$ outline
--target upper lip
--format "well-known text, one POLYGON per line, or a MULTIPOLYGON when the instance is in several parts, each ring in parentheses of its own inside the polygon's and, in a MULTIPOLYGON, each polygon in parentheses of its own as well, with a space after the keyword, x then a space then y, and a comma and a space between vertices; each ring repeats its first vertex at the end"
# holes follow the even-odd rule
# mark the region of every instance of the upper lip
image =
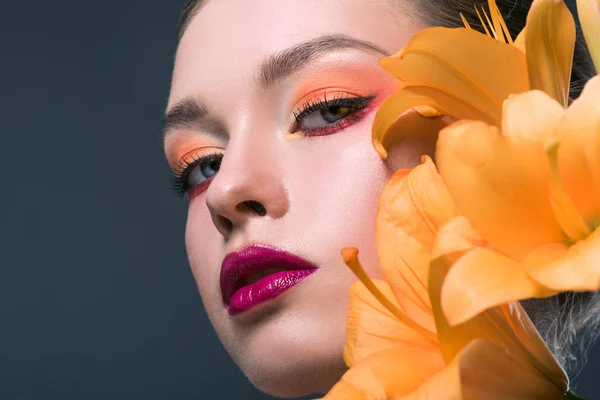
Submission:
POLYGON ((287 270, 314 269, 318 268, 316 265, 298 256, 271 246, 259 244, 253 244, 244 247, 237 251, 227 254, 222 262, 220 276, 220 283, 223 301, 227 306, 235 291, 240 287, 243 280, 251 274, 255 272, 263 271, 272 268, 277 268, 272 272, 287 270))

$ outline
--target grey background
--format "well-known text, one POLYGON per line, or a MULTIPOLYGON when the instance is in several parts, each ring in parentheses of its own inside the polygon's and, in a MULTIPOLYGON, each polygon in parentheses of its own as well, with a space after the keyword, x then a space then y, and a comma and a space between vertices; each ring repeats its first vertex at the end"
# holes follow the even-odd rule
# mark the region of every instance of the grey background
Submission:
MULTIPOLYGON (((167 95, 175 45, 175 29, 182 1, 114 0, 94 1, 2 0, 0 11, 0 121, 0 399, 269 399, 256 391, 230 361, 208 322, 187 263, 183 241, 186 201, 171 194, 168 181, 170 174, 158 139, 162 113, 167 95)), ((580 394, 592 398, 599 393, 600 350, 598 346, 580 380, 580 394)))

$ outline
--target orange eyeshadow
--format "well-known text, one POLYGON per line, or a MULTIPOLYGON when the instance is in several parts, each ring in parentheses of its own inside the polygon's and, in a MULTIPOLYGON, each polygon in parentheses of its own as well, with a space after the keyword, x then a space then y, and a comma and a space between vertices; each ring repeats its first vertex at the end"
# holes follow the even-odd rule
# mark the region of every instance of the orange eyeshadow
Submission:
POLYGON ((302 77, 300 82, 295 90, 295 94, 292 98, 292 106, 298 107, 310 100, 317 97, 322 97, 326 94, 341 94, 353 96, 363 96, 375 92, 387 92, 396 86, 390 87, 390 77, 382 73, 383 71, 378 65, 366 67, 362 67, 346 65, 341 67, 332 67, 308 73, 302 77))
POLYGON ((166 145, 166 156, 169 164, 172 170, 177 173, 178 166, 183 162, 181 161, 189 160, 212 150, 218 149, 220 146, 216 146, 215 142, 198 136, 187 135, 183 135, 177 138, 174 138, 171 142, 166 145))

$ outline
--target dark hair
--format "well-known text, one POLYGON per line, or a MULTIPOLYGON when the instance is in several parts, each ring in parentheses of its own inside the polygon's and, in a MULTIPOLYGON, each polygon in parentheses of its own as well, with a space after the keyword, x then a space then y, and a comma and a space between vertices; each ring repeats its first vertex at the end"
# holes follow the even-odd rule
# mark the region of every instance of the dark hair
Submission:
MULTIPOLYGON (((533 299, 524 301, 523 304, 541 334, 563 367, 572 375, 585 363, 587 352, 599 334, 600 322, 600 292, 596 293, 564 293, 548 299, 533 299)), ((483 30, 474 6, 487 8, 488 0, 418 0, 408 0, 415 2, 416 16, 430 26, 463 27, 459 12, 463 14, 473 28, 483 30)), ((579 30, 574 55, 570 94, 571 98, 577 98, 586 82, 595 74, 593 64, 582 34, 579 30)), ((515 38, 525 25, 528 12, 533 0, 496 0, 512 37, 515 38)), ((180 40, 195 15, 207 0, 186 0, 179 24, 178 36, 180 40)))
POLYGON ((182 37, 194 16, 202 6, 206 0, 185 0, 185 4, 181 15, 179 20, 178 29, 178 40, 181 40, 181 36, 182 37))

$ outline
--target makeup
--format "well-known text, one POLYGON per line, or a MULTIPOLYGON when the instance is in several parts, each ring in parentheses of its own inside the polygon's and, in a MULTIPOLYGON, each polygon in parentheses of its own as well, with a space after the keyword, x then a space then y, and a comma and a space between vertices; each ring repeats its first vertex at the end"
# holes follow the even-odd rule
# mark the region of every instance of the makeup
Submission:
POLYGON ((322 99, 316 99, 309 102, 305 103, 301 109, 294 113, 295 123, 291 129, 291 133, 301 132, 306 136, 322 136, 332 134, 353 124, 360 121, 372 108, 370 105, 375 96, 361 97, 352 97, 342 96, 329 99, 325 93, 322 99))
POLYGON ((178 167, 171 180, 175 193, 181 196, 189 194, 189 201, 206 190, 219 169, 223 155, 220 151, 211 150, 212 152, 204 154, 200 151, 199 153, 179 161, 178 167))
POLYGON ((381 77, 381 69, 376 62, 371 61, 367 63, 345 58, 338 55, 331 55, 335 59, 318 62, 295 76, 293 80, 293 93, 290 97, 290 107, 293 111, 291 121, 290 136, 299 135, 306 137, 323 136, 335 133, 359 122, 380 104, 394 87, 394 83, 381 77))
POLYGON ((270 246, 259 244, 254 244, 244 247, 236 252, 230 253, 225 257, 221 265, 220 282, 223 303, 230 315, 234 315, 250 309, 257 305, 275 298, 294 286, 310 275, 317 271, 318 267, 312 263, 298 256, 270 246))

